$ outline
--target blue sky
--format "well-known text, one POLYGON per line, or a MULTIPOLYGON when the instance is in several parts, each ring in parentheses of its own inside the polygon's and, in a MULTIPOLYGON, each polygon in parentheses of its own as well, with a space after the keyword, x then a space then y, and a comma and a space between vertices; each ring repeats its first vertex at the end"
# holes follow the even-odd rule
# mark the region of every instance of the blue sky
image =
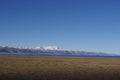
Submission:
POLYGON ((58 46, 63 49, 83 50, 92 51, 102 52, 115 53, 120 53, 120 23, 120 4, 119 6, 120 1, 118 0, 0 0, 0 45, 13 46, 27 46, 31 47, 40 46, 44 46, 49 45, 58 46))

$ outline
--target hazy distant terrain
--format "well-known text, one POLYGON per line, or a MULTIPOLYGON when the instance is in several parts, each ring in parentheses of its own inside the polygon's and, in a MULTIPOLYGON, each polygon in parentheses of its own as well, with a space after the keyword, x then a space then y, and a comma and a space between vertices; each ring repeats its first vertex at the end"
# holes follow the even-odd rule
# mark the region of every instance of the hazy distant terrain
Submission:
POLYGON ((62 58, 38 57, 0 57, 0 80, 120 80, 120 59, 102 59, 82 58, 62 58))
POLYGON ((110 54, 99 52, 90 52, 82 51, 68 50, 59 50, 61 49, 57 50, 44 50, 40 49, 26 48, 28 49, 24 48, 20 48, 8 47, 0 47, 0 54, 21 54, 25 53, 28 54, 33 54, 46 55, 69 55, 78 56, 76 55, 81 56, 115 56, 115 54, 110 54))

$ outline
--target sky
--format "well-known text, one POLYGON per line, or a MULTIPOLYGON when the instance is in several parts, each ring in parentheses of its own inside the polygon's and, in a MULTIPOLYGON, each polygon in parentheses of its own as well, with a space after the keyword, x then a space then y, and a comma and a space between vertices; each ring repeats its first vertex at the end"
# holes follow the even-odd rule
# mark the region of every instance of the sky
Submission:
POLYGON ((0 0, 0 45, 3 46, 11 46, 15 47, 20 46, 30 47, 41 46, 58 46, 62 49, 67 49, 78 50, 89 51, 100 52, 115 53, 120 54, 120 0, 0 0))

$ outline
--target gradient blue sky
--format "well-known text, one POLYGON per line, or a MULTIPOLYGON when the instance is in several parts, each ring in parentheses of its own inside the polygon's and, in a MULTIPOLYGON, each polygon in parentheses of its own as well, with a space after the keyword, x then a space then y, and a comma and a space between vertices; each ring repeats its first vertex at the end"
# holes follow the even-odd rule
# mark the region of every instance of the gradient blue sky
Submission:
POLYGON ((63 49, 83 50, 92 51, 103 52, 116 53, 120 53, 120 0, 0 0, 0 45, 13 46, 27 46, 31 47, 40 46, 44 46, 49 45, 58 46, 63 49))

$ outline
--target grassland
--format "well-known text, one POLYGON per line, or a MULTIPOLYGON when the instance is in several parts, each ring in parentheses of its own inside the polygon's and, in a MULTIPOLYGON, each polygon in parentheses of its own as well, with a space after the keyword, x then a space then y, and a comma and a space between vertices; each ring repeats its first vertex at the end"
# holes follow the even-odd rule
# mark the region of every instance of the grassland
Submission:
POLYGON ((99 59, 81 58, 61 58, 43 57, 0 57, 0 80, 120 80, 120 59, 99 59))

